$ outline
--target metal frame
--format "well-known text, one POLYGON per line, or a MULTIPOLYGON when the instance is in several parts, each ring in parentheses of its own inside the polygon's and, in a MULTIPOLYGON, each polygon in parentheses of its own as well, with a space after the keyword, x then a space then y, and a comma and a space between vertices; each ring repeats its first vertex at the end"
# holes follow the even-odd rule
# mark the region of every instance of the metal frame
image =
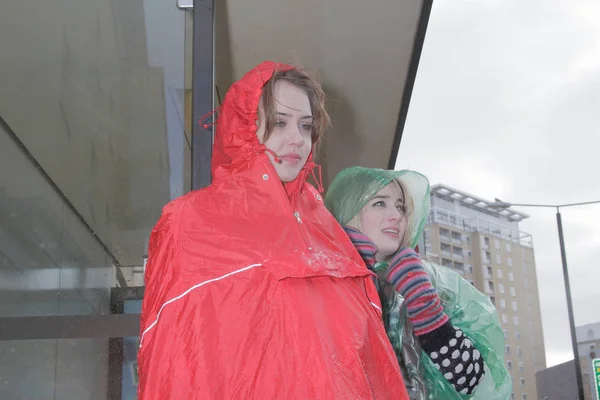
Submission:
POLYGON ((191 153, 192 161, 192 191, 208 186, 211 182, 211 171, 213 136, 213 122, 214 116, 212 112, 214 103, 213 99, 214 75, 214 0, 194 0, 193 15, 192 95, 192 149, 191 153))
POLYGON ((403 92, 396 129, 391 150, 390 158, 388 162, 388 169, 394 169, 395 167, 404 128, 408 112, 415 81, 425 38, 432 7, 434 0, 423 0, 419 21, 417 26, 412 54, 403 92))
MULTIPOLYGON (((119 337, 112 337, 109 339, 108 380, 108 400, 121 400, 122 396, 123 353, 123 336, 139 336, 139 314, 124 314, 127 315, 132 315, 137 318, 138 329, 136 333, 131 335, 123 335, 119 337)), ((110 310, 111 314, 123 315, 125 301, 130 300, 142 300, 145 289, 144 287, 129 287, 125 288, 114 288, 111 290, 110 303, 110 310)))

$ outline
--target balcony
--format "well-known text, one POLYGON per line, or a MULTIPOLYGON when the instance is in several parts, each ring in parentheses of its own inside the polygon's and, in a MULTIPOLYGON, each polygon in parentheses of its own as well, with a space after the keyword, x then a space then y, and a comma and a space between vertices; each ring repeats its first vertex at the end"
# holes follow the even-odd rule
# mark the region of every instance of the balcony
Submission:
POLYGON ((462 239, 462 235, 458 233, 454 233, 454 231, 451 236, 451 240, 452 244, 461 246, 463 242, 462 239))
MULTIPOLYGON (((452 227, 469 232, 476 232, 493 236, 528 247, 533 247, 533 243, 531 234, 513 229, 490 220, 480 217, 474 217, 468 218, 437 207, 432 207, 427 220, 427 224, 438 224, 452 227)), ((457 244, 449 234, 442 234, 440 228, 440 239, 446 242, 457 244)), ((489 243, 481 245, 483 249, 489 249, 489 243)), ((443 230, 448 232, 448 228, 443 230)))

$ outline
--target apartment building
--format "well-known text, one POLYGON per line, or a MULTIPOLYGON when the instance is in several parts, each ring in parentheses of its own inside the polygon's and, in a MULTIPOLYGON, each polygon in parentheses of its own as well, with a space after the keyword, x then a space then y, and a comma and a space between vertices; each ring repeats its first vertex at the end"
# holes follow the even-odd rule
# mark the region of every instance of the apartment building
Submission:
POLYGON ((481 291, 489 296, 496 307, 503 327, 506 341, 505 352, 506 365, 513 379, 513 399, 524 400, 537 400, 536 373, 546 367, 545 353, 532 236, 519 230, 519 223, 529 215, 510 209, 500 211, 492 207, 494 203, 439 183, 431 188, 431 209, 420 249, 424 258, 453 269, 481 291))

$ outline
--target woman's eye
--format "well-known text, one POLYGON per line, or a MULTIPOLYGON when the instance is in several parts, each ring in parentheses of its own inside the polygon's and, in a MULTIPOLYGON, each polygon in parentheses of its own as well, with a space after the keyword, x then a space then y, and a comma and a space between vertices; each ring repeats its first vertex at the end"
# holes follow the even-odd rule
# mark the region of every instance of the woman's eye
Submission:
POLYGON ((307 131, 311 131, 312 129, 312 124, 301 124, 300 127, 302 130, 307 131))
POLYGON ((373 206, 377 206, 380 207, 385 206, 385 202, 381 201, 379 201, 375 203, 374 202, 373 206))
POLYGON ((396 207, 398 211, 404 214, 406 211, 406 207, 403 205, 398 206, 396 207))
POLYGON ((275 124, 276 127, 283 127, 285 126, 285 122, 283 121, 276 121, 275 124))

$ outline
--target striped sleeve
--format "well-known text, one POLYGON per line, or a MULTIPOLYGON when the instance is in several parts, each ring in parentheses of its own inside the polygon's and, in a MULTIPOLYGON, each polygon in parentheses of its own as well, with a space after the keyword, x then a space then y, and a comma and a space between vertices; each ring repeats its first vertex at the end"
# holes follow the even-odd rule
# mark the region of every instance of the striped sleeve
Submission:
POLYGON ((387 281, 393 285, 396 290, 404 297, 407 305, 407 314, 414 328, 414 331, 417 336, 423 335, 437 329, 448 321, 448 317, 444 312, 442 305, 436 290, 432 285, 429 277, 427 273, 424 269, 416 253, 411 248, 404 248, 393 259, 387 272, 387 281))

